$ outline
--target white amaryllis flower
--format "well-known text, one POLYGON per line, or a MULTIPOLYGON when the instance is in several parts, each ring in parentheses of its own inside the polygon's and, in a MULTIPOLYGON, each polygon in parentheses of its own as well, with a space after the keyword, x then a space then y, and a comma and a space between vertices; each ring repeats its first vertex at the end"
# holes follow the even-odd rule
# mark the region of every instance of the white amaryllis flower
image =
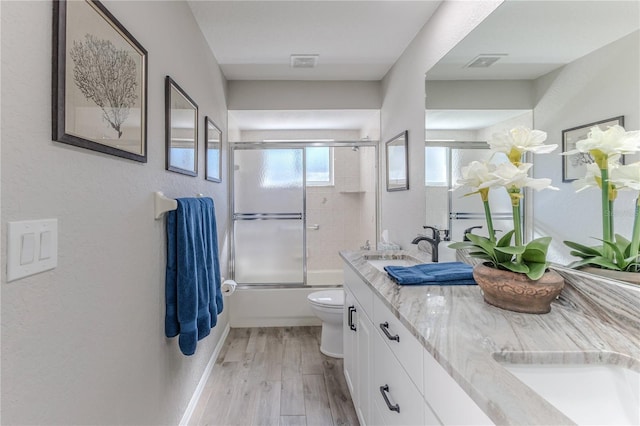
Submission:
POLYGON ((591 163, 586 166, 586 171, 584 177, 576 180, 572 183, 573 187, 576 189, 576 193, 592 187, 601 187, 601 173, 600 169, 596 163, 591 163))
POLYGON ((487 187, 489 186, 483 186, 486 182, 495 180, 495 177, 490 174, 496 169, 495 164, 477 161, 473 161, 461 169, 462 178, 457 180, 455 188, 466 186, 475 190, 487 187))
POLYGON ((558 188, 551 186, 551 179, 545 178, 534 179, 528 176, 528 171, 533 165, 529 163, 521 163, 518 167, 509 162, 505 162, 498 165, 495 171, 491 173, 494 177, 494 181, 489 181, 484 185, 497 186, 502 186, 508 189, 515 188, 522 189, 520 188, 529 187, 539 191, 543 189, 547 189, 558 190, 558 188))
POLYGON ((636 162, 628 165, 620 165, 610 170, 609 182, 615 186, 617 190, 640 190, 640 162, 636 162))
POLYGON ((591 152, 596 150, 607 156, 622 154, 632 154, 640 151, 640 131, 631 131, 627 132, 622 126, 615 125, 603 130, 597 126, 592 127, 589 132, 586 139, 581 140, 576 143, 576 148, 563 154, 569 155, 581 152, 591 152))
POLYGON ((506 153, 512 162, 516 157, 520 157, 525 152, 542 153, 549 153, 557 148, 558 144, 546 145, 543 143, 547 138, 547 133, 539 130, 533 130, 520 126, 505 132, 493 134, 492 138, 489 142, 490 148, 495 151, 506 153))

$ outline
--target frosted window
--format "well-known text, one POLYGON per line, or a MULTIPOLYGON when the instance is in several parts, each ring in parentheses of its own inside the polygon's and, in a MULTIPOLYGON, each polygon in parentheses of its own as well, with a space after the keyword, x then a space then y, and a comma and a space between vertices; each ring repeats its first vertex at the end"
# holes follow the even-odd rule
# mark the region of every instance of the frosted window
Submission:
POLYGON ((306 157, 306 183, 310 186, 329 186, 333 185, 333 149, 329 147, 305 147, 306 157))
POLYGON ((264 188, 286 188, 299 185, 301 184, 301 177, 298 166, 300 153, 296 150, 284 149, 271 149, 265 151, 264 158, 264 165, 265 177, 263 181, 264 188))
POLYGON ((448 186, 448 181, 447 170, 448 160, 447 155, 448 151, 448 147, 425 147, 425 186, 448 186))

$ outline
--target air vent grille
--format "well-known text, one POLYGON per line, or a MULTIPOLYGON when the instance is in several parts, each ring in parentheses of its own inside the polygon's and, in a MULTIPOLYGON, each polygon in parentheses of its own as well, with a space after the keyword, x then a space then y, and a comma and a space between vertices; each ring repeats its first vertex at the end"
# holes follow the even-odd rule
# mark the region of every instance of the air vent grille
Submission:
POLYGON ((292 54, 290 58, 290 66, 293 68, 313 68, 317 66, 318 60, 319 55, 315 54, 292 54))
POLYGON ((502 58, 508 56, 507 54, 481 54, 476 57, 465 66, 465 68, 485 68, 489 67, 502 58))

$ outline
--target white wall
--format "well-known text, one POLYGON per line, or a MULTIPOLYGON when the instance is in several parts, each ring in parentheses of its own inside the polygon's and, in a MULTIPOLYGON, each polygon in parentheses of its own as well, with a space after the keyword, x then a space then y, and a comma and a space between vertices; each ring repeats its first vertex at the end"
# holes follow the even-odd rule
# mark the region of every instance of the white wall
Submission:
MULTIPOLYGON (((625 119, 625 129, 630 130, 640 130, 640 32, 635 32, 617 41, 538 79, 535 83, 537 94, 537 101, 534 111, 534 126, 548 133, 547 143, 562 146, 562 130, 622 115, 625 119)), ((561 191, 544 191, 535 194, 534 211, 536 232, 554 237, 549 260, 561 263, 576 259, 568 255, 569 250, 561 243, 564 239, 591 245, 599 244, 591 237, 602 238, 599 191, 595 189, 587 190, 577 194, 571 184, 562 182, 562 159, 557 154, 535 156, 535 177, 549 177, 561 191), (558 214, 558 206, 562 206, 563 214, 558 214)), ((615 232, 631 239, 635 192, 621 192, 614 205, 615 213, 615 232)))
MULTIPOLYGON (((2 229, 6 229, 6 222, 54 217, 59 219, 59 256, 57 269, 7 284, 3 265, 1 290, 2 302, 2 424, 178 424, 228 320, 228 307, 209 337, 199 343, 196 355, 187 358, 180 353, 176 339, 164 338, 164 301, 165 235, 164 222, 153 220, 153 191, 162 190, 171 198, 202 193, 215 199, 220 245, 225 241, 227 206, 226 160, 221 185, 203 180, 204 162, 200 155, 199 176, 195 178, 164 171, 164 75, 171 75, 200 105, 200 143, 203 139, 203 116, 210 115, 226 136, 225 81, 185 2, 139 2, 107 1, 103 3, 149 52, 148 111, 148 163, 143 164, 51 141, 51 69, 52 3, 48 1, 15 2, 1 1, 1 5, 2 29, 2 229)), ((2 241, 2 258, 6 258, 6 242, 2 241)))
MULTIPOLYGON (((421 231, 425 221, 424 160, 424 143, 425 73, 496 8, 501 4, 502 0, 492 1, 444 1, 385 77, 382 85, 383 101, 381 111, 381 143, 404 130, 409 130, 409 153, 410 157, 409 172, 410 191, 389 192, 382 190, 382 229, 390 230, 390 239, 408 248, 412 239, 421 231)), ((384 150, 381 150, 381 165, 385 165, 384 150)))
POLYGON ((533 102, 532 82, 528 80, 448 80, 444 81, 434 80, 429 80, 426 86, 426 108, 437 110, 461 109, 466 110, 507 110, 530 109, 533 102))
POLYGON ((229 82, 228 87, 229 91, 228 104, 230 110, 287 110, 306 109, 310 110, 325 109, 369 109, 376 110, 380 108, 381 103, 380 82, 376 81, 272 81, 268 80, 260 81, 235 80, 229 82))

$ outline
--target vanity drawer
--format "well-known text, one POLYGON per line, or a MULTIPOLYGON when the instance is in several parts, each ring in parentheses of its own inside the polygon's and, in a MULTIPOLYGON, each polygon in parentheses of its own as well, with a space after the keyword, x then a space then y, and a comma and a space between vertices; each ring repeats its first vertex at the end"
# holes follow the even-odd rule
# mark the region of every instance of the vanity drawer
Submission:
POLYGON ((348 266, 344 266, 344 274, 345 286, 347 286, 357 300, 367 317, 372 318, 373 306, 373 300, 374 296, 370 287, 360 278, 355 271, 348 266))
POLYGON ((381 423, 388 425, 424 425, 424 407, 425 403, 422 396, 389 348, 379 333, 373 333, 374 363, 374 379, 371 384, 371 395, 383 417, 381 423), (393 410, 389 407, 397 407, 397 410, 393 410), (385 396, 389 400, 385 402, 385 396))
POLYGON ((421 394, 423 394, 423 347, 404 325, 391 312, 388 307, 384 304, 380 298, 375 296, 373 321, 376 328, 383 340, 400 362, 401 365, 421 394))

